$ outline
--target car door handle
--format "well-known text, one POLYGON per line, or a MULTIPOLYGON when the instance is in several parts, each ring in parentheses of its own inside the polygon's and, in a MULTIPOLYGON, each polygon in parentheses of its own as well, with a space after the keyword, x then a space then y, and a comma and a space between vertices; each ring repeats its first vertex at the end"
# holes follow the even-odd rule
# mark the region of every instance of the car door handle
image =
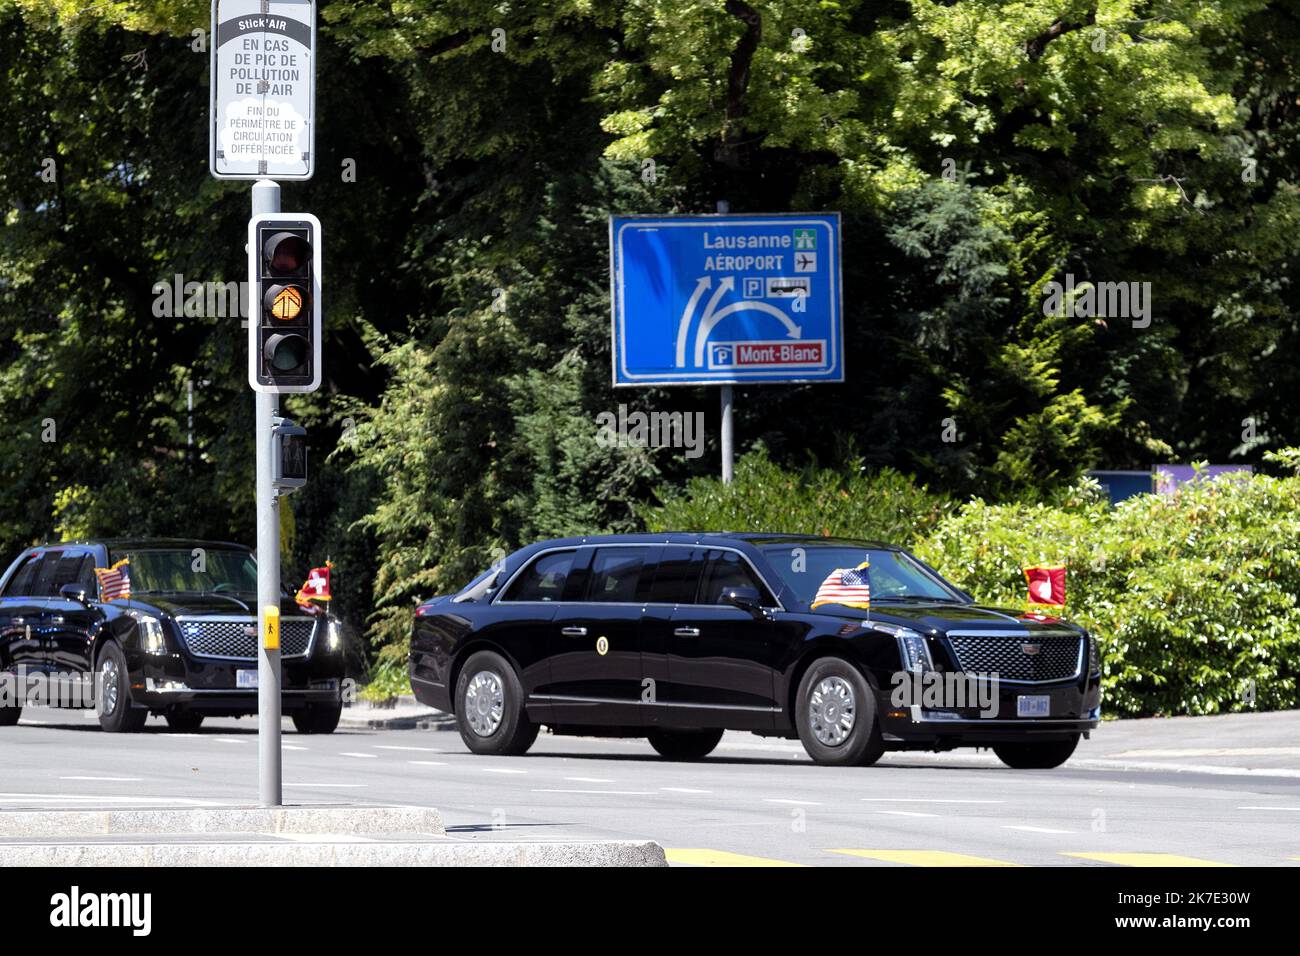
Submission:
POLYGON ((587 628, 580 626, 566 626, 561 629, 561 634, 565 636, 576 636, 578 637, 587 635, 587 628))
POLYGON ((695 627, 679 627, 674 630, 674 635, 680 637, 700 637, 700 629, 695 627))

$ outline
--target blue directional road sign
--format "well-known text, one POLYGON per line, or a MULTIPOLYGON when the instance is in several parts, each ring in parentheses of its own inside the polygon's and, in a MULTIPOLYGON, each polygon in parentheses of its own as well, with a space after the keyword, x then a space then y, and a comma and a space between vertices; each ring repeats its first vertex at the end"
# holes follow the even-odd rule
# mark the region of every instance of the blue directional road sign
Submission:
POLYGON ((614 385, 619 386, 812 382, 844 381, 839 213, 610 217, 614 385))

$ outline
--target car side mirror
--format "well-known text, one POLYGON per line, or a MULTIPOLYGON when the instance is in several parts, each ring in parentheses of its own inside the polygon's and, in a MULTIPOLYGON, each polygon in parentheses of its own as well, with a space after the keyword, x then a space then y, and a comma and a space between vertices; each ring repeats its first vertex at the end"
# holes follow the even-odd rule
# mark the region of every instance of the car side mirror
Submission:
POLYGON ((745 586, 725 588, 721 596, 721 603, 739 608, 757 616, 762 616, 763 610, 759 593, 757 589, 745 586))
POLYGON ((70 583, 62 586, 59 591, 59 596, 66 600, 73 601, 84 604, 86 603, 86 590, 83 585, 75 583, 70 583))

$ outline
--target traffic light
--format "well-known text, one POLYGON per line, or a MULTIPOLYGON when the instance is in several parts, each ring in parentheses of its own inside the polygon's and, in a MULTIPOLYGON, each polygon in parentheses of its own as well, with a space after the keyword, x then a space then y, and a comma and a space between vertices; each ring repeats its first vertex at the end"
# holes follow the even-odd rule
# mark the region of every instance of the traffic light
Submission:
POLYGON ((321 229, 317 217, 304 213, 259 214, 250 221, 248 243, 250 278, 249 369, 250 386, 256 391, 271 393, 302 393, 316 391, 321 381, 322 329, 321 292, 321 229))

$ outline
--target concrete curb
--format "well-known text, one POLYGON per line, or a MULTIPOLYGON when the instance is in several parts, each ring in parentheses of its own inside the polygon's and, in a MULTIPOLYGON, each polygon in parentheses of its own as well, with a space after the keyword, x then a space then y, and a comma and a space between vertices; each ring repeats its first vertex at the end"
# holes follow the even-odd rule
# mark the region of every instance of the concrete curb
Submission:
POLYGON ((254 833, 261 834, 310 834, 325 833, 378 835, 399 834, 446 835, 440 812, 433 808, 389 806, 357 807, 304 806, 275 808, 245 807, 79 810, 0 811, 0 837, 46 837, 138 835, 254 833))
POLYGON ((600 841, 596 842, 516 843, 471 842, 425 843, 259 843, 87 844, 0 844, 0 853, 6 867, 167 867, 190 866, 236 867, 262 866, 349 867, 377 866, 426 867, 506 866, 547 867, 553 866, 578 867, 616 866, 661 867, 668 866, 663 848, 652 841, 600 841))

